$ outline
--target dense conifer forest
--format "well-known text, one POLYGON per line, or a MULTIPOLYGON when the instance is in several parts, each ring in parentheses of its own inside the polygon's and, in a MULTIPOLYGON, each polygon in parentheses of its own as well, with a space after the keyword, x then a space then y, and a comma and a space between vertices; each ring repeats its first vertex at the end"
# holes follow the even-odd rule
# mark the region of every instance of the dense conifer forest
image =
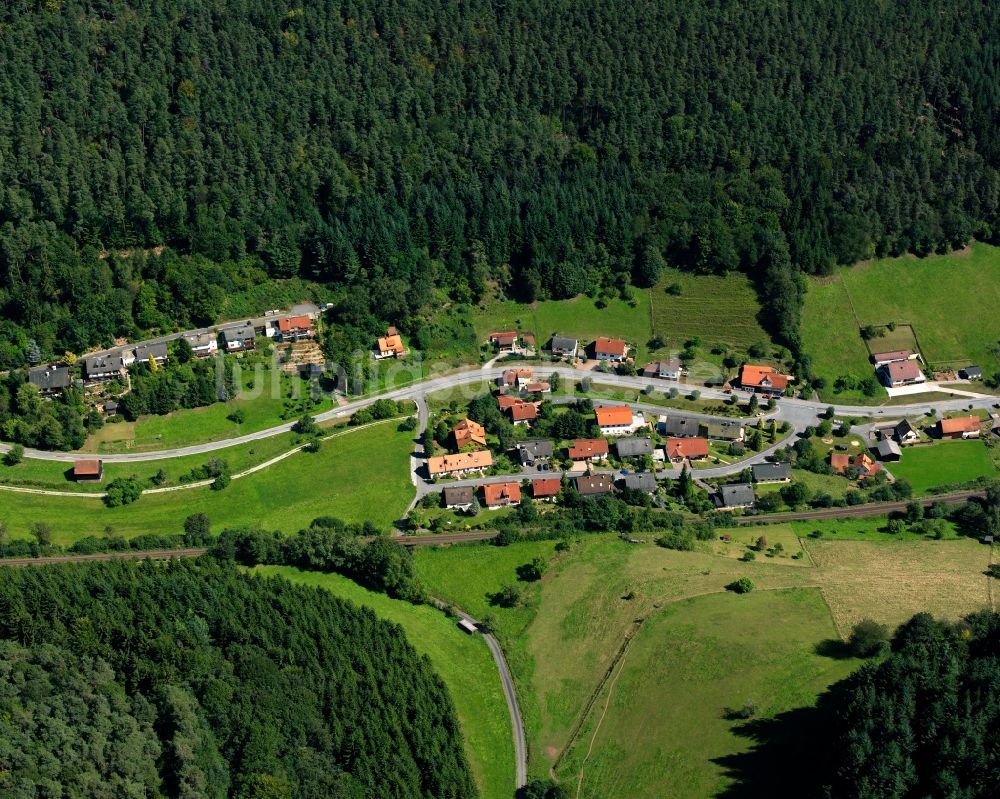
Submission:
POLYGON ((400 629, 321 591, 253 577, 215 563, 190 561, 161 564, 125 562, 6 570, 0 585, 0 795, 14 799, 42 796, 188 797, 195 799, 238 797, 361 799, 365 797, 470 797, 475 795, 450 697, 426 660, 416 656, 400 629))
POLYGON ((774 333, 796 345, 802 274, 873 255, 944 250, 1000 233, 1000 138, 996 125, 1000 103, 1000 6, 987 0, 704 2, 425 0, 303 0, 298 4, 248 0, 10 1, 0 14, 0 363, 23 363, 32 336, 46 353, 74 350, 142 329, 211 321, 227 294, 267 277, 299 276, 337 284, 351 300, 344 317, 407 320, 441 287, 458 300, 476 299, 495 278, 523 298, 568 296, 597 287, 652 283, 665 262, 700 271, 745 270, 758 281, 774 333), (121 257, 118 251, 162 246, 165 254, 121 257))

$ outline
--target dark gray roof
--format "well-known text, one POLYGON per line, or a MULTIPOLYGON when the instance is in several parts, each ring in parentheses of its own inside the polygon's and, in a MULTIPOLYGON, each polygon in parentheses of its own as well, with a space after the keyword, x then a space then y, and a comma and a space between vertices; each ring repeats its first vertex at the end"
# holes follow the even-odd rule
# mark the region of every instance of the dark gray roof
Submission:
POLYGON ((655 477, 652 473, 646 472, 641 473, 626 475, 623 480, 624 488, 638 490, 651 493, 655 491, 657 487, 657 482, 655 477))
POLYGON ((123 369, 123 359, 121 354, 106 354, 86 357, 84 363, 85 370, 88 375, 93 373, 113 371, 117 371, 123 369))
POLYGON ((28 374, 28 379, 31 384, 36 386, 41 390, 48 390, 64 388, 69 386, 71 382, 70 371, 68 367, 43 366, 31 369, 28 374))
POLYGON ((890 438, 880 440, 877 446, 877 451, 881 459, 882 458, 892 456, 901 457, 901 452, 900 447, 896 441, 890 438))
POLYGON ((554 447, 552 441, 548 440, 529 440, 516 443, 516 448, 522 463, 528 463, 541 458, 551 458, 554 453, 554 447))
POLYGON ((700 429, 700 422, 696 419, 674 416, 668 416, 663 424, 663 431, 666 435, 678 437, 695 437, 699 435, 700 429))
POLYGON ((742 483, 736 483, 720 486, 719 492, 716 496, 716 502, 721 507, 738 507, 752 505, 755 500, 755 496, 752 484, 742 483))
POLYGON ((753 479, 758 482, 777 481, 790 479, 791 475, 791 464, 784 462, 772 463, 755 464, 751 468, 753 479))
POLYGON ((897 423, 893 429, 894 434, 899 438, 902 438, 912 432, 915 434, 916 430, 908 419, 904 419, 897 423))
POLYGON ((653 453, 653 448, 652 442, 649 438, 641 437, 626 437, 616 440, 615 445, 619 457, 637 457, 653 453))
POLYGON ((959 376, 964 379, 981 378, 983 374, 982 367, 971 365, 964 368, 959 371, 959 376))
POLYGON ((717 419, 703 423, 704 433, 706 437, 725 440, 740 440, 743 430, 743 422, 736 420, 717 419))
POLYGON ((203 333, 187 334, 182 337, 190 344, 192 348, 196 348, 210 346, 211 342, 216 339, 213 334, 204 331, 203 333))
POLYGON ((223 339, 227 344, 231 342, 243 342, 249 339, 255 338, 256 333, 252 324, 249 321, 240 325, 223 329, 221 332, 223 339))
POLYGON ((553 335, 550 344, 552 350, 572 350, 578 347, 578 339, 564 336, 553 335))
POLYGON ((444 499, 446 505, 471 505, 473 501, 475 493, 475 488, 471 486, 455 486, 451 487, 445 487, 443 491, 444 499))
POLYGON ((167 347, 166 343, 154 343, 152 344, 144 344, 140 345, 135 348, 135 356, 137 361, 147 361, 151 356, 156 359, 162 359, 167 357, 167 347))
POLYGON ((582 495, 593 495, 610 493, 613 488, 613 482, 609 475, 601 474, 597 475, 580 476, 575 478, 575 484, 578 492, 582 495))

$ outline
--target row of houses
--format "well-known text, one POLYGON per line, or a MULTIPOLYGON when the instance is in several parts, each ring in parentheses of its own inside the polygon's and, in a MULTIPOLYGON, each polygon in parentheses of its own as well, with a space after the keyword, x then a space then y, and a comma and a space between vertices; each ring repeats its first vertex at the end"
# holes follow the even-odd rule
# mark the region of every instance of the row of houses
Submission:
MULTIPOLYGON (((548 352, 555 357, 572 359, 588 356, 601 361, 620 363, 627 359, 630 348, 623 339, 608 337, 598 337, 587 347, 581 346, 577 338, 558 334, 554 334, 548 342, 548 352)), ((521 354, 534 349, 534 338, 516 331, 498 331, 490 333, 489 342, 498 354, 521 354)))
MULTIPOLYGON (((473 506, 477 493, 481 496, 481 505, 490 510, 519 505, 523 499, 521 482, 511 480, 485 484, 481 486, 450 486, 443 489, 443 502, 446 508, 467 511, 473 506)), ((658 489, 658 483, 654 475, 645 472, 623 476, 617 483, 610 474, 590 474, 577 476, 570 482, 581 496, 596 497, 613 494, 617 488, 640 491, 652 494, 658 489)), ((544 477, 530 480, 530 499, 550 501, 558 496, 563 487, 561 477, 544 477)))

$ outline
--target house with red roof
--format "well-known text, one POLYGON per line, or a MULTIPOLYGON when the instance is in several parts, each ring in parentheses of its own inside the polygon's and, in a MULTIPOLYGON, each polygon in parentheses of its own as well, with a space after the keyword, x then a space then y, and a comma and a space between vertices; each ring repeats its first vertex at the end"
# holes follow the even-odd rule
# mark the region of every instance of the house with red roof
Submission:
POLYGON ((487 509, 493 510, 513 505, 519 505, 521 501, 521 490, 519 482, 509 481, 511 482, 490 483, 483 486, 484 504, 487 509))
POLYGON ((748 364, 744 364, 740 371, 739 383, 741 388, 748 391, 774 396, 783 395, 790 381, 790 377, 778 372, 770 366, 764 366, 748 364))
POLYGON ((709 443, 706 438, 695 437, 693 438, 668 438, 665 445, 667 457, 671 462, 679 463, 688 460, 701 460, 709 455, 709 443))
POLYGON ((594 356, 597 360, 620 363, 626 359, 629 350, 628 346, 624 340, 605 337, 598 337, 594 342, 593 346, 594 356))

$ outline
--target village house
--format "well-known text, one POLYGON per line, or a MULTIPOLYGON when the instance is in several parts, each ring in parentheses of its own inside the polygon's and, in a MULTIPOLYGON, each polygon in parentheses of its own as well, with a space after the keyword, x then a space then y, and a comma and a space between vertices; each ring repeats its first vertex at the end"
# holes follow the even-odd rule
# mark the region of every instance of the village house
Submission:
POLYGON ((80 482, 100 482, 103 478, 103 462, 99 459, 81 459, 74 461, 73 469, 73 476, 75 481, 80 482))
POLYGON ((938 422, 938 433, 942 439, 964 439, 979 438, 982 421, 978 416, 967 416, 953 419, 943 419, 938 422))
POLYGON ((692 461, 706 458, 709 453, 709 443, 707 439, 700 437, 692 438, 668 438, 665 445, 666 456, 671 462, 680 463, 686 460, 692 461))
POLYGON ((871 477, 877 474, 882 469, 882 465, 874 460, 866 453, 860 453, 852 459, 852 465, 857 468, 862 477, 871 477))
POLYGON ((960 379, 967 380, 981 380, 983 377, 983 371, 981 367, 975 365, 971 365, 959 370, 958 375, 960 379))
POLYGON ((119 406, 117 400, 109 399, 103 403, 101 409, 105 416, 113 416, 117 414, 119 406))
POLYGON ((755 464, 751 467, 752 478, 754 483, 782 483, 789 482, 791 478, 791 465, 786 462, 781 462, 769 463, 755 464))
POLYGON ((876 368, 886 365, 890 363, 916 359, 916 354, 908 350, 898 350, 876 353, 872 353, 870 357, 876 368))
POLYGON ((755 496, 753 486, 747 483, 736 483, 719 486, 718 492, 712 496, 718 510, 735 510, 752 508, 755 502, 755 496))
POLYGON ((598 496, 612 493, 614 488, 612 479, 610 475, 602 474, 597 475, 584 475, 574 478, 575 487, 581 496, 598 496))
POLYGON ((916 443, 920 437, 919 433, 909 420, 903 419, 894 426, 891 430, 891 434, 899 444, 903 444, 916 443))
POLYGON ((518 425, 527 425, 538 418, 538 404, 531 402, 525 402, 521 401, 510 406, 505 410, 513 424, 518 425))
POLYGON ((653 451, 653 444, 651 439, 643 437, 627 437, 618 439, 615 443, 616 453, 620 459, 627 459, 642 458, 648 455, 651 456, 653 451))
POLYGON ((899 445, 893 438, 885 438, 878 442, 876 449, 878 456, 881 461, 899 461, 901 458, 901 450, 899 445))
POLYGON ((107 381, 121 376, 124 369, 124 362, 121 354, 115 353, 111 354, 87 356, 84 360, 83 372, 86 380, 91 381, 107 381))
POLYGON ((525 440, 517 443, 515 448, 517 453, 518 459, 522 466, 527 467, 540 467, 547 464, 554 454, 554 449, 553 442, 549 440, 525 440))
POLYGON ((657 481, 654 475, 648 472, 642 472, 624 476, 622 480, 622 484, 625 489, 640 491, 644 493, 651 494, 655 493, 658 487, 657 481))
POLYGON ((498 386, 509 388, 515 387, 520 390, 530 383, 534 382, 533 370, 530 368, 512 368, 504 371, 498 379, 498 386))
MULTIPOLYGON (((166 343, 155 343, 151 344, 143 344, 136 347, 134 351, 134 362, 149 365, 151 360, 158 365, 164 365, 168 359, 168 351, 166 343)), ((126 361, 125 366, 132 365, 126 361)))
POLYGON ((193 354, 197 357, 208 357, 214 355, 218 352, 218 340, 216 336, 211 333, 206 332, 202 333, 187 334, 182 337, 190 346, 193 354))
POLYGON ((602 435, 609 436, 619 436, 628 435, 645 426, 645 420, 641 414, 635 416, 629 406, 603 406, 595 409, 596 420, 602 435))
POLYGON ((30 369, 28 373, 28 382, 37 387, 41 395, 46 396, 57 394, 72 384, 70 369, 64 366, 48 365, 30 369))
POLYGON ((315 334, 313 322, 308 315, 297 315, 279 319, 277 323, 278 333, 277 338, 283 342, 295 342, 304 339, 313 338, 315 334))
POLYGON ((554 356, 571 358, 576 358, 579 349, 578 340, 575 338, 557 335, 553 335, 550 342, 550 353, 554 356))
POLYGON ((552 477, 554 478, 540 478, 532 480, 532 498, 548 501, 553 501, 558 495, 561 490, 562 486, 560 478, 552 477))
POLYGON ((878 367, 877 373, 885 386, 891 388, 901 386, 917 384, 925 382, 926 378, 916 360, 902 360, 888 363, 878 367))
POLYGON ((487 509, 492 510, 514 505, 519 505, 521 501, 521 490, 519 482, 509 481, 511 482, 491 483, 483 486, 484 504, 487 509))
POLYGON ((645 365, 642 373, 643 377, 649 378, 653 377, 671 380, 679 380, 682 372, 682 363, 678 357, 668 359, 655 361, 645 365))
POLYGON ((753 392, 773 396, 783 395, 791 378, 778 372, 771 367, 748 364, 744 364, 740 371, 739 384, 742 389, 753 392))
POLYGON ((482 472, 493 465, 492 453, 488 450, 477 451, 431 457, 427 459, 427 472, 431 478, 462 475, 474 472, 482 472))
POLYGON ((487 443, 486 434, 485 430, 482 425, 470 419, 466 418, 457 423, 452 430, 452 434, 456 450, 461 450, 470 445, 477 445, 485 447, 487 443))
POLYGON ((608 457, 609 451, 608 442, 604 439, 576 439, 567 450, 567 454, 570 460, 575 461, 581 461, 602 460, 608 457))
POLYGON ((475 488, 471 486, 450 486, 444 488, 442 494, 445 508, 467 511, 472 507, 475 494, 475 488))
POLYGON ((666 436, 681 437, 696 437, 700 435, 701 423, 699 419, 676 416, 661 416, 658 420, 657 426, 658 432, 666 436))
POLYGON ((549 382, 543 381, 535 381, 526 383, 523 388, 524 392, 530 394, 542 394, 551 393, 551 386, 549 382))
POLYGON ((621 339, 615 339, 604 337, 598 337, 593 343, 594 356, 597 360, 618 363, 625 361, 629 349, 625 341, 621 339))
POLYGON ((395 327, 391 326, 387 328, 386 335, 377 339, 374 350, 376 360, 392 358, 399 358, 405 356, 405 349, 400 335, 395 327))
POLYGON ((736 442, 744 440, 745 434, 745 430, 742 422, 738 420, 726 419, 714 419, 702 423, 699 432, 705 437, 713 439, 731 442, 736 442))
POLYGON ((226 352, 231 353, 253 350, 255 349, 256 330, 251 322, 247 321, 241 325, 223 328, 220 333, 223 347, 226 352))
POLYGON ((514 353, 518 351, 518 335, 516 331, 507 331, 503 332, 495 332, 490 334, 489 339, 491 345, 500 353, 514 353))

